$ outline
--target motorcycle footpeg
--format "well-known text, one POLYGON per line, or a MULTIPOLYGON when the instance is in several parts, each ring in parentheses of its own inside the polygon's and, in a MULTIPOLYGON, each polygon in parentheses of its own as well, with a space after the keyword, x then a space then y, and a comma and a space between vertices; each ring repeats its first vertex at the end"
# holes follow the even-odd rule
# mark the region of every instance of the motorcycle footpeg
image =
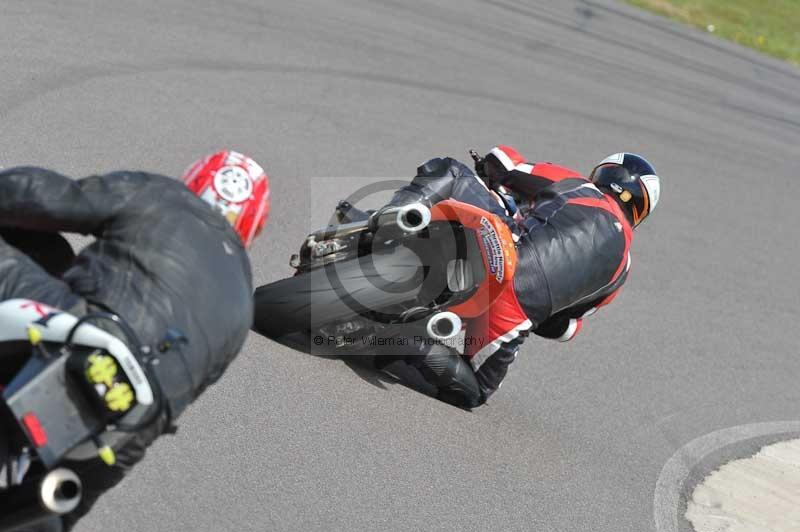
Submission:
POLYGON ((345 200, 341 200, 336 207, 336 216, 338 223, 350 223, 363 221, 367 220, 374 211, 364 211, 354 206, 349 202, 345 200))

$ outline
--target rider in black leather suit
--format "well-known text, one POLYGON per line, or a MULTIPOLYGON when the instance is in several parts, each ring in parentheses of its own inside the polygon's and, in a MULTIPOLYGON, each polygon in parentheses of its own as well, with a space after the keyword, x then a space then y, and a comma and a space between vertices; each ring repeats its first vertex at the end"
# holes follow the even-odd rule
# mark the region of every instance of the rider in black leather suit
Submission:
POLYGON ((450 157, 433 159, 420 166, 412 182, 396 192, 390 204, 397 205, 419 202, 431 205, 448 198, 475 205, 502 218, 514 233, 519 263, 512 288, 503 293, 483 315, 467 323, 464 353, 446 345, 419 346, 418 353, 407 358, 438 391, 438 399, 468 409, 483 404, 500 386, 523 341, 530 333, 562 341, 572 340, 580 330, 584 318, 613 300, 628 277, 633 229, 650 214, 658 201, 660 185, 652 165, 639 155, 624 153, 615 154, 600 163, 588 178, 573 170, 549 163, 528 164, 514 148, 498 145, 478 165, 479 175, 466 165, 450 157), (520 209, 502 191, 513 192, 524 209, 520 209))
POLYGON ((85 513, 101 493, 119 482, 126 471, 143 457, 145 448, 166 429, 206 387, 217 380, 242 347, 252 320, 253 307, 250 263, 241 240, 229 223, 177 180, 141 172, 120 172, 74 180, 45 169, 28 167, 0 171, 0 300, 23 298, 39 301, 80 316, 99 309, 117 314, 134 330, 143 345, 156 346, 170 329, 179 331, 186 337, 154 365, 156 378, 166 400, 162 414, 150 426, 124 440, 116 450, 117 462, 111 468, 97 459, 69 464, 83 478, 84 496, 78 510, 62 519, 68 529, 85 513), (95 241, 75 256, 59 232, 69 232, 95 236, 95 241))

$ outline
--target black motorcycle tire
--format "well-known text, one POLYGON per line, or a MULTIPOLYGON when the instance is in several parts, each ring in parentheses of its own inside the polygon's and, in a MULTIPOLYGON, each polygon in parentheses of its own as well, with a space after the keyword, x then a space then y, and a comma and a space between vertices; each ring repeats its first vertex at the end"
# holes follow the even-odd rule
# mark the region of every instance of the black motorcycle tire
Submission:
POLYGON ((277 339, 294 332, 314 330, 326 324, 350 319, 369 311, 379 310, 413 301, 418 298, 426 273, 417 254, 402 245, 382 252, 332 263, 316 269, 257 288, 254 295, 255 309, 253 330, 270 338, 277 339))

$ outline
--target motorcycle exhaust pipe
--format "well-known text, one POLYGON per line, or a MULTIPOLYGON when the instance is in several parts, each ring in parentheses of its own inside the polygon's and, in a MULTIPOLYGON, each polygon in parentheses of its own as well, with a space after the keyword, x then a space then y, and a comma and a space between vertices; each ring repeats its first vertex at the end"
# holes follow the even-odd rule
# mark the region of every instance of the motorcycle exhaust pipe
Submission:
POLYGON ((82 489, 80 479, 72 470, 60 468, 50 472, 36 480, 32 480, 21 485, 12 487, 0 495, 0 530, 36 529, 48 522, 55 516, 67 513, 74 510, 81 501, 82 489))
POLYGON ((65 514, 74 510, 80 502, 82 494, 82 485, 80 480, 76 473, 69 469, 63 468, 59 468, 49 472, 41 481, 39 486, 39 499, 43 507, 47 510, 55 514, 65 514))
POLYGON ((429 208, 420 203, 414 203, 398 207, 390 207, 377 212, 371 222, 370 227, 374 231, 380 228, 389 227, 394 227, 407 234, 416 233, 426 228, 430 222, 431 218, 431 213, 429 208))
POLYGON ((462 322, 459 316, 452 312, 439 312, 428 319, 426 326, 426 333, 433 339, 442 341, 450 339, 456 336, 460 333, 462 326, 462 322))
POLYGON ((424 205, 420 203, 414 203, 399 208, 396 217, 396 225, 402 230, 407 233, 416 233, 426 228, 430 222, 431 218, 430 210, 424 205))

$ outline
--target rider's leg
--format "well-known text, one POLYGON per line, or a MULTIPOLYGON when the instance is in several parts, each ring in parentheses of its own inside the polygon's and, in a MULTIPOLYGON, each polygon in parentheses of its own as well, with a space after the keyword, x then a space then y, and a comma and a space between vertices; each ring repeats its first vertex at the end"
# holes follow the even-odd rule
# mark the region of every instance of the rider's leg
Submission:
POLYGON ((480 388, 474 372, 470 364, 454 349, 437 343, 425 354, 411 356, 407 358, 408 362, 417 368, 424 378, 438 389, 437 398, 452 405, 464 408, 472 408, 480 405, 480 388))
MULTIPOLYGON (((35 260, 0 237, 0 301, 18 298, 34 300, 44 304, 80 315, 86 313, 86 303, 81 297, 71 292, 67 284, 57 278, 50 275, 45 269, 58 273, 67 263, 67 253, 59 241, 60 236, 51 237, 25 239, 22 233, 3 229, 2 234, 21 247, 35 252, 31 247, 35 241, 40 243, 47 242, 54 244, 54 248, 49 249, 45 247, 42 255, 35 260)), ((53 517, 23 530, 34 532, 57 531, 61 530, 61 520, 53 517)), ((0 379, 10 378, 16 370, 17 364, 13 362, 10 367, 0 367, 0 379)), ((6 457, 0 457, 0 461, 5 462, 6 457)))
POLYGON ((83 494, 80 505, 72 512, 62 517, 65 532, 71 530, 78 520, 88 512, 96 501, 104 492, 118 484, 132 467, 144 457, 146 449, 164 430, 167 419, 163 416, 146 428, 132 435, 115 449, 116 463, 112 466, 108 466, 98 458, 80 461, 66 461, 64 466, 72 469, 81 477, 83 494))
MULTIPOLYGON (((27 255, 0 238, 0 301, 17 298, 31 299, 81 316, 87 312, 86 302, 79 296, 71 292, 69 286, 61 280, 51 276, 36 262, 27 255)), ((145 449, 163 430, 166 423, 163 417, 136 434, 114 446, 117 460, 115 465, 109 467, 98 458, 80 461, 67 461, 64 465, 77 473, 83 484, 83 496, 78 507, 74 512, 62 517, 65 529, 69 530, 80 516, 84 515, 103 492, 120 482, 127 471, 142 458, 145 449)))
POLYGON ((511 226, 514 222, 507 212, 504 204, 497 195, 489 190, 486 185, 469 167, 451 158, 437 158, 429 161, 418 168, 418 175, 407 185, 396 192, 390 202, 391 205, 402 205, 419 201, 430 204, 434 204, 444 199, 450 198, 476 206, 499 216, 511 226))

